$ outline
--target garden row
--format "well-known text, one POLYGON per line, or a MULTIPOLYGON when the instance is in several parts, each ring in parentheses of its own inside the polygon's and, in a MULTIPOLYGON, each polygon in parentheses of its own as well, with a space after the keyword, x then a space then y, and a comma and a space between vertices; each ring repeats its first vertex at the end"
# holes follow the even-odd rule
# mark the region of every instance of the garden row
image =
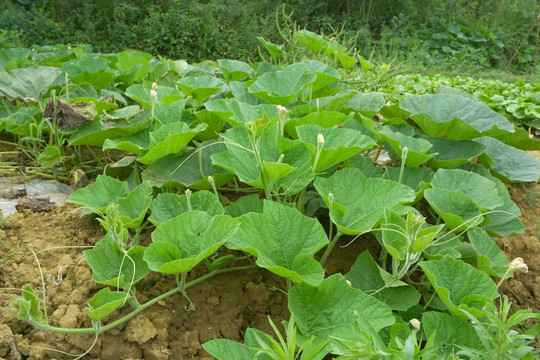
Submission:
MULTIPOLYGON (((534 359, 531 344, 538 327, 521 334, 509 328, 539 314, 524 309, 508 316, 509 304, 496 290, 514 272, 527 270, 519 260, 510 263, 493 240, 524 231, 519 209, 511 199, 503 182, 536 182, 540 175, 540 162, 526 150, 540 150, 540 141, 478 100, 454 88, 440 88, 437 94, 387 97, 386 93, 362 92, 345 84, 366 70, 341 45, 308 32, 300 32, 302 43, 322 61, 305 60, 281 67, 265 62, 252 64, 226 59, 196 64, 157 58, 135 50, 114 54, 94 54, 83 48, 3 49, 0 92, 4 105, 0 110, 0 128, 19 142, 26 170, 61 178, 98 173, 93 184, 75 191, 67 201, 82 207, 83 212, 96 214, 107 235, 84 255, 96 282, 105 286, 89 300, 86 311, 94 327, 69 329, 49 325, 39 293, 27 285, 15 302, 20 318, 41 329, 70 333, 100 333, 123 323, 150 306, 175 293, 189 297, 189 288, 212 276, 258 266, 286 279, 290 319, 285 326, 287 339, 280 342, 254 328, 246 332, 244 345, 221 338, 207 342, 203 348, 219 359, 257 358, 291 359, 302 351, 301 359, 320 359, 330 353, 345 359, 382 355, 431 359, 455 356, 474 358, 503 353, 510 358, 534 359), (361 253, 348 274, 327 274, 323 265, 338 240, 361 241, 369 234, 375 236, 381 247, 380 256, 361 253), (176 287, 142 304, 136 298, 137 283, 152 271, 176 277, 176 287), (208 273, 187 283, 187 274, 199 264, 206 264, 208 273), (111 320, 120 306, 131 306, 132 311, 122 318, 111 320), (151 244, 143 246, 140 240, 141 231, 151 231, 151 244), (390 160, 381 165, 382 154, 388 154, 390 160), (224 256, 215 256, 220 249, 228 249, 224 256), (496 329, 506 336, 495 337, 496 329)), ((262 40, 271 53, 280 47, 262 40)))

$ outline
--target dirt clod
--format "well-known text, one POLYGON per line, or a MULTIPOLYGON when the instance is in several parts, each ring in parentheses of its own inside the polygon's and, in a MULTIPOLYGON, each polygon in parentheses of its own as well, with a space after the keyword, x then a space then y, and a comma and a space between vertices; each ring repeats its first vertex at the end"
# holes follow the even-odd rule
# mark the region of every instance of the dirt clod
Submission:
POLYGON ((23 185, 15 187, 11 188, 10 188, 3 191, 1 195, 3 199, 17 199, 23 197, 27 195, 27 191, 24 185, 23 185))
POLYGON ((4 324, 0 324, 0 358, 14 360, 20 360, 21 358, 14 341, 14 337, 12 331, 8 325, 4 324))
POLYGON ((151 321, 147 317, 143 316, 138 316, 129 322, 125 330, 125 337, 127 341, 136 342, 141 345, 153 338, 157 335, 157 331, 155 327, 151 321))
POLYGON ((55 202, 51 202, 49 198, 32 198, 24 197, 19 200, 19 204, 15 207, 19 210, 23 208, 27 208, 35 212, 40 212, 49 211, 53 210, 56 206, 55 202))

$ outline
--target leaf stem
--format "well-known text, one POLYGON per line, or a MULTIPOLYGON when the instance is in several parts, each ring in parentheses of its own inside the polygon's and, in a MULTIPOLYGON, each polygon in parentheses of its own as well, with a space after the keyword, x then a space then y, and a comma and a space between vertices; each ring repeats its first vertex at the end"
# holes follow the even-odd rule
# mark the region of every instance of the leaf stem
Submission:
POLYGON ((402 160, 400 168, 399 178, 398 179, 398 183, 402 184, 401 183, 403 174, 408 152, 408 148, 406 147, 405 146, 402 150, 402 160))
MULTIPOLYGON (((129 320, 147 308, 172 295, 173 295, 182 291, 179 287, 175 287, 175 288, 164 293, 148 301, 123 317, 107 325, 101 327, 100 332, 107 331, 129 320)), ((65 328, 52 326, 31 320, 27 321, 32 325, 42 330, 71 334, 94 334, 98 331, 94 328, 80 328, 76 329, 72 328, 65 328)), ((240 271, 246 270, 252 268, 252 266, 241 266, 215 270, 192 281, 184 283, 184 291, 189 288, 216 275, 229 272, 240 271)))
POLYGON ((331 251, 335 245, 342 234, 338 231, 337 232, 332 240, 327 247, 320 261, 321 266, 325 266, 324 265, 331 251))

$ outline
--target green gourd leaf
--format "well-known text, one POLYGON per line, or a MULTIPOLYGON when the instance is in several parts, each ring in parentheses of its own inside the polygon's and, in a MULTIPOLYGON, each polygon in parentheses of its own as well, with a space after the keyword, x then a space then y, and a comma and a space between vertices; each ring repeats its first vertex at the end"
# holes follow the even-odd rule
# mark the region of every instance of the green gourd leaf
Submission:
POLYGON ((144 258, 151 270, 167 274, 178 274, 188 272, 199 263, 213 254, 235 234, 239 225, 234 219, 226 215, 219 215, 211 216, 202 211, 187 211, 160 225, 152 232, 152 242, 145 251, 144 258))
POLYGON ((263 214, 251 212, 237 218, 241 224, 237 234, 226 246, 232 249, 245 251, 257 257, 257 265, 267 269, 276 274, 287 278, 296 283, 304 282, 313 285, 320 283, 324 276, 324 271, 319 263, 313 259, 313 255, 329 242, 320 223, 315 219, 305 216, 296 209, 270 201, 264 201, 263 214))

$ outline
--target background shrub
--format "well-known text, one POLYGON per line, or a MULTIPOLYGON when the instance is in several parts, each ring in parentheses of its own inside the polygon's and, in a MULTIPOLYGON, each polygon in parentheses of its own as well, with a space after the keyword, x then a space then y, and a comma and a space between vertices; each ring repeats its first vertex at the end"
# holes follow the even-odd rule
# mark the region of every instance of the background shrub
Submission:
MULTIPOLYGON (((343 36, 350 39, 359 34, 354 45, 367 56, 375 56, 385 61, 395 59, 433 67, 442 66, 459 67, 466 63, 477 69, 503 67, 514 54, 529 28, 538 21, 539 5, 537 0, 330 0, 257 0, 158 0, 149 2, 145 0, 5 0, 0 3, 0 47, 43 45, 62 43, 67 44, 88 43, 99 52, 119 52, 129 47, 168 57, 193 61, 222 58, 253 60, 258 59, 256 35, 271 41, 280 42, 275 16, 284 4, 287 12, 292 12, 297 25, 319 33, 328 34, 343 28, 343 36)), ((537 47, 536 31, 532 31, 516 56, 514 69, 535 71, 537 47)))

